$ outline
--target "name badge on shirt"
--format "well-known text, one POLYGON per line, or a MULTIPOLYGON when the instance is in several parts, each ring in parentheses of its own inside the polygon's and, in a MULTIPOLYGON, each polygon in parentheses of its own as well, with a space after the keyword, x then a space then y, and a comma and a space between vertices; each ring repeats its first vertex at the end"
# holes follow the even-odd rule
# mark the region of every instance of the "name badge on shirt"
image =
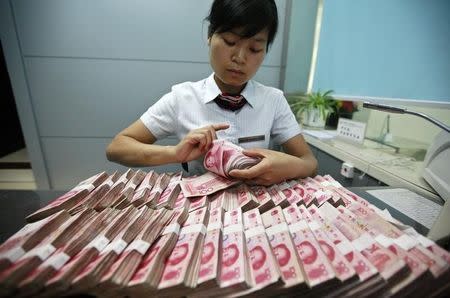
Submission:
POLYGON ((251 136, 238 138, 238 142, 239 144, 244 143, 260 141, 264 141, 265 139, 265 135, 260 135, 256 136, 251 136))

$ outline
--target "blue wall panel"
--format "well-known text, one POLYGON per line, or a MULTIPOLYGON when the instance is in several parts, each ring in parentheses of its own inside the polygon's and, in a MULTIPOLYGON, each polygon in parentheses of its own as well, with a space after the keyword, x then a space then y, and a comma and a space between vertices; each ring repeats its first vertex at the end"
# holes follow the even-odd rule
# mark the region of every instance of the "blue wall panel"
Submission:
POLYGON ((450 49, 450 1, 444 0, 425 1, 421 0, 361 0, 357 1, 347 0, 334 1, 325 0, 317 65, 314 81, 313 90, 324 90, 333 89, 335 94, 346 95, 384 97, 388 98, 450 102, 450 61, 449 57, 450 49))

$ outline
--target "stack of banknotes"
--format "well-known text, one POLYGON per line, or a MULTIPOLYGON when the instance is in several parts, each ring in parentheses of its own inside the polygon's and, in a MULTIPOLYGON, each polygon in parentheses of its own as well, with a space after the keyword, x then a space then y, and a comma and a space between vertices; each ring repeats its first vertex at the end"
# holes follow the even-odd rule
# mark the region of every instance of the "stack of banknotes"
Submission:
POLYGON ((255 165, 260 162, 260 158, 249 157, 242 153, 243 148, 228 141, 224 140, 214 140, 211 148, 205 155, 203 164, 205 168, 209 171, 217 174, 224 177, 231 178, 229 172, 234 169, 246 169, 251 167, 255 165))
POLYGON ((450 253, 412 228, 402 224, 362 198, 343 187, 329 175, 292 180, 270 186, 249 185, 229 177, 229 170, 249 168, 261 160, 246 157, 238 146, 217 140, 205 158, 205 167, 211 171, 199 177, 183 177, 181 173, 160 173, 129 169, 124 173, 111 173, 101 172, 79 183, 62 196, 27 217, 29 223, 0 246, 0 296, 47 297, 87 294, 103 297, 127 296, 132 297, 156 296, 161 297, 236 297, 242 296, 269 297, 285 296, 331 297, 444 297, 450 294, 450 253))

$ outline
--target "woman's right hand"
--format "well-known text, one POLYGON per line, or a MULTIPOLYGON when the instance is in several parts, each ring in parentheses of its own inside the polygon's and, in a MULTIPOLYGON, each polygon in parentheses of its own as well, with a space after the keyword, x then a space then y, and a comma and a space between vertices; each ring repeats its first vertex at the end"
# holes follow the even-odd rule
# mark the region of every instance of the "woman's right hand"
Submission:
POLYGON ((188 133, 175 147, 175 155, 178 162, 187 162, 198 158, 203 155, 211 148, 213 140, 217 138, 216 131, 223 130, 229 128, 229 124, 223 123, 218 124, 214 124, 193 130, 188 133))

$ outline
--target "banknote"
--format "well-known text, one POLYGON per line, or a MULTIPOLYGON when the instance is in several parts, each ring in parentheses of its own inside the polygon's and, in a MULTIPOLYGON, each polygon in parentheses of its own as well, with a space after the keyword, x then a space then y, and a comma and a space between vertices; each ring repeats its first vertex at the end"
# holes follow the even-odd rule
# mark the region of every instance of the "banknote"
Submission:
POLYGON ((242 153, 243 148, 225 140, 214 140, 213 145, 210 150, 206 154, 204 160, 204 167, 208 170, 217 174, 224 177, 231 178, 229 175, 229 172, 234 169, 246 169, 251 167, 260 162, 260 158, 249 157, 242 153))

